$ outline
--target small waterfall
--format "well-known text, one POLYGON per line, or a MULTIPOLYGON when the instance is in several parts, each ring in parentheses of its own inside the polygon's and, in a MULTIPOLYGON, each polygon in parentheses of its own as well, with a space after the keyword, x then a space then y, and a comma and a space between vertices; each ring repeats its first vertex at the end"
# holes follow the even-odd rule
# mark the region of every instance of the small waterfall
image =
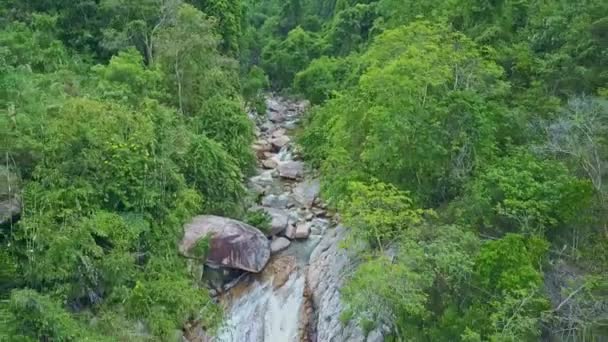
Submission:
POLYGON ((227 314, 228 319, 216 340, 223 342, 297 341, 300 318, 300 309, 303 303, 303 294, 305 282, 304 275, 297 272, 291 274, 287 282, 278 289, 274 289, 272 280, 263 283, 257 281, 251 285, 251 290, 232 304, 230 310, 227 314))

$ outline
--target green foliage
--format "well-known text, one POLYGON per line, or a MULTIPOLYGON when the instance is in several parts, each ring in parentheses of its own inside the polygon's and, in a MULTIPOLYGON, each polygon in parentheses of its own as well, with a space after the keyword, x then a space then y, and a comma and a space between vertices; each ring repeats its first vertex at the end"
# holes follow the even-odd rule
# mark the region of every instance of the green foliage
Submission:
POLYGON ((245 222, 257 228, 265 234, 269 234, 271 231, 271 218, 269 214, 265 211, 260 209, 261 210, 249 211, 245 214, 244 222, 245 222))
POLYGON ((297 74, 294 81, 294 90, 304 95, 310 100, 312 104, 320 104, 328 99, 332 98, 334 93, 352 86, 356 84, 361 73, 358 59, 354 58, 346 58, 340 59, 324 57, 313 60, 307 68, 297 74))
POLYGON ((269 87, 269 80, 263 69, 257 66, 253 66, 242 82, 242 92, 249 106, 253 109, 255 109, 257 114, 262 115, 266 113, 266 104, 264 94, 263 92, 269 87))
POLYGON ((33 290, 25 289, 23 290, 17 290, 13 292, 7 306, 7 320, 0 321, 1 330, 0 337, 4 334, 7 339, 11 341, 21 341, 25 342, 42 340, 65 341, 111 341, 111 339, 104 338, 89 331, 82 323, 77 321, 54 300, 33 290))
MULTIPOLYGON (((252 126, 243 109, 235 62, 219 52, 220 37, 215 32, 215 23, 194 7, 176 2, 106 0, 98 2, 13 3, 19 14, 0 5, 1 13, 9 13, 0 30, 0 136, 4 161, 21 178, 19 183, 2 173, 2 180, 15 185, 10 195, 19 189, 23 205, 20 221, 0 233, 0 298, 12 295, 8 305, 0 307, 0 340, 102 341, 107 340, 172 340, 187 320, 200 321, 210 332, 220 323, 221 313, 204 289, 198 289, 188 274, 186 264, 177 254, 177 242, 181 238, 183 222, 200 213, 227 213, 236 215, 242 212, 243 174, 251 169, 254 161, 248 146, 253 138, 252 126), (89 17, 86 24, 73 11, 89 17), (93 66, 92 60, 103 62, 93 66)), ((2 182, 1 200, 8 198, 2 182)))
POLYGON ((403 192, 397 190, 394 186, 378 182, 368 185, 353 181, 349 186, 350 196, 342 202, 339 206, 343 216, 343 220, 351 229, 351 233, 355 239, 367 242, 371 247, 381 249, 394 240, 407 229, 420 223, 422 219, 423 210, 414 208, 412 200, 403 192))
POLYGON ((301 27, 297 27, 289 32, 286 38, 281 41, 272 41, 266 46, 262 52, 262 64, 271 79, 273 86, 280 88, 285 88, 291 86, 294 78, 298 71, 303 69, 315 58, 319 56, 322 48, 315 34, 304 31, 301 27))
POLYGON ((481 227, 498 228, 503 231, 510 231, 543 233, 548 229, 572 222, 578 219, 581 211, 588 206, 591 199, 591 188, 589 183, 578 179, 568 174, 566 168, 558 162, 540 160, 526 153, 519 153, 502 159, 483 172, 476 180, 471 183, 463 204, 465 219, 469 222, 477 222, 481 227))
POLYGON ((524 289, 529 287, 536 288, 540 286, 542 282, 541 275, 539 269, 547 249, 547 242, 541 238, 535 237, 525 237, 521 235, 513 234, 508 234, 501 239, 484 244, 481 249, 476 264, 476 275, 480 284, 486 289, 493 293, 507 291, 524 289))

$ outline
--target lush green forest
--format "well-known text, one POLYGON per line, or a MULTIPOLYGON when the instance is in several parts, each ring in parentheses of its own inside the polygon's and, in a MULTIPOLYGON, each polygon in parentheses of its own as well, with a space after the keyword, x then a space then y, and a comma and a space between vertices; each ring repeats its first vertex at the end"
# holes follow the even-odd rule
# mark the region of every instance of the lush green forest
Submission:
POLYGON ((564 0, 189 0, 4 0, 0 6, 0 201, 18 197, 23 206, 17 221, 0 225, 0 341, 174 341, 186 321, 198 321, 211 332, 221 322, 221 311, 206 292, 198 289, 176 247, 184 222, 198 213, 213 213, 242 219, 246 194, 242 183, 255 164, 250 148, 254 135, 246 107, 264 111, 264 89, 307 98, 314 105, 298 138, 306 161, 320 170, 324 197, 351 231, 345 247, 356 253, 359 264, 341 293, 348 306, 341 319, 356 321, 366 329, 383 328, 389 341, 598 341, 608 337, 608 2, 599 0, 568 1, 564 0))
POLYGON ((300 138, 307 160, 321 170, 325 198, 336 208, 351 232, 347 247, 357 252, 361 263, 342 292, 350 309, 343 313, 343 320, 356 320, 367 329, 384 327, 395 341, 528 341, 539 340, 598 341, 608 337, 608 33, 608 5, 605 1, 465 0, 433 1, 396 0, 276 1, 247 2, 247 27, 243 27, 241 65, 260 65, 270 77, 272 87, 303 95, 315 105, 300 138))

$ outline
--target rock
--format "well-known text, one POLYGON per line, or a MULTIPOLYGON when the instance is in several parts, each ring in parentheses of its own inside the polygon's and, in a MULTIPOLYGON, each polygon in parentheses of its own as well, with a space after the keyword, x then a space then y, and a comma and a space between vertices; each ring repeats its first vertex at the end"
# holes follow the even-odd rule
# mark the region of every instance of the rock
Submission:
POLYGON ((271 152, 264 152, 264 158, 262 159, 270 159, 276 156, 276 154, 271 152))
POLYGON ((284 194, 278 195, 279 196, 272 194, 265 196, 262 200, 262 205, 266 207, 281 209, 286 208, 288 204, 288 199, 287 195, 284 194))
POLYGON ((295 226, 290 224, 285 231, 285 237, 286 237, 291 240, 294 240, 296 237, 296 228, 295 226))
POLYGON ((315 218, 310 222, 311 224, 311 228, 314 234, 319 235, 323 235, 327 229, 330 225, 330 221, 326 219, 322 218, 315 218))
POLYGON ((267 266, 264 273, 266 275, 270 275, 272 278, 272 284, 275 289, 279 288, 285 284, 288 281, 289 277, 296 267, 296 260, 295 256, 289 255, 282 255, 277 257, 273 257, 267 266))
POLYGON ((279 175, 283 178, 295 180, 303 176, 304 168, 304 163, 297 161, 287 161, 289 162, 279 163, 278 169, 279 175))
POLYGON ((285 119, 285 112, 287 111, 287 107, 276 99, 274 98, 267 98, 266 102, 268 110, 268 117, 270 121, 276 123, 282 123, 285 119))
POLYGON ((290 142, 290 138, 289 137, 284 135, 273 139, 271 140, 271 144, 274 149, 278 151, 279 150, 290 142))
POLYGON ((271 151, 273 147, 271 143, 265 140, 262 139, 257 141, 252 145, 252 149, 253 149, 257 157, 258 158, 262 159, 264 156, 266 152, 270 152, 271 151))
POLYGON ((280 137, 285 136, 286 132, 286 130, 282 128, 280 128, 272 132, 271 136, 272 138, 276 138, 280 137))
POLYGON ((315 216, 320 217, 325 217, 327 213, 326 210, 318 208, 313 208, 313 210, 312 211, 315 216))
POLYGON ((316 199, 319 195, 320 191, 320 183, 318 179, 314 179, 310 180, 307 180, 300 183, 293 189, 293 199, 303 207, 307 208, 311 208, 316 199))
POLYGON ((297 225, 296 228, 295 238, 298 239, 306 239, 310 236, 311 232, 311 223, 305 222, 297 225))
POLYGON ((21 212, 21 201, 19 197, 14 197, 6 200, 0 201, 0 225, 9 224, 19 216, 21 212))
POLYGON ((267 207, 261 208, 268 213, 271 217, 271 235, 276 235, 280 233, 286 229, 288 224, 289 218, 288 213, 284 210, 275 208, 267 207))
POLYGON ((256 176, 250 178, 250 182, 259 186, 264 187, 271 186, 274 182, 274 180, 272 176, 272 170, 267 170, 269 171, 262 172, 260 175, 256 176))
POLYGON ((194 342, 209 342, 213 341, 213 338, 211 337, 205 332, 200 324, 197 324, 197 325, 193 327, 189 326, 184 327, 185 332, 183 336, 185 341, 194 342))
POLYGON ((368 335, 375 338, 369 341, 363 330, 353 321, 343 324, 340 320, 340 315, 344 307, 340 294, 340 290, 343 285, 345 279, 344 275, 356 266, 350 258, 345 249, 339 248, 340 242, 346 235, 346 230, 340 226, 327 233, 313 252, 310 259, 310 264, 306 276, 306 282, 314 303, 317 319, 314 323, 314 329, 317 341, 351 342, 382 341, 382 333, 375 330, 368 335))
POLYGON ((266 169, 274 169, 278 167, 278 163, 273 159, 267 159, 262 162, 262 166, 266 169))
POLYGON ((290 240, 284 237, 278 237, 271 242, 270 246, 270 250, 272 254, 277 253, 288 248, 291 243, 290 240))
POLYGON ((222 217, 209 215, 196 216, 189 223, 184 226, 184 236, 179 245, 180 254, 192 258, 191 250, 199 240, 209 235, 212 237, 206 264, 212 267, 228 267, 256 273, 262 270, 270 258, 270 244, 265 235, 256 228, 240 221, 222 217))

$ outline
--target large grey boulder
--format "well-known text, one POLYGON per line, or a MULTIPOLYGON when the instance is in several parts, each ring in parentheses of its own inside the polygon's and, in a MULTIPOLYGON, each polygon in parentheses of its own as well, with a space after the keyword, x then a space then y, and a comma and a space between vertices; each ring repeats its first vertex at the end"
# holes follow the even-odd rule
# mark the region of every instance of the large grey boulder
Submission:
POLYGON ((270 215, 271 219, 270 225, 271 227, 271 235, 276 235, 282 232, 287 228, 289 221, 289 215, 287 211, 282 209, 266 207, 263 207, 263 210, 270 215))
POLYGON ((383 341, 382 333, 376 329, 368 335, 353 321, 343 324, 340 319, 344 304, 340 295, 340 290, 349 273, 355 269, 356 265, 350 257, 345 249, 339 247, 340 241, 344 239, 346 234, 346 228, 339 226, 327 233, 316 247, 311 256, 306 276, 307 289, 316 309, 316 317, 315 328, 317 341, 347 342, 378 342, 383 341))
POLYGON ((9 224, 13 220, 19 216, 21 212, 21 202, 19 198, 15 196, 15 197, 8 199, 4 200, 0 200, 0 225, 9 224))
POLYGON ((279 175, 283 178, 295 180, 302 177, 304 172, 304 164, 299 161, 288 161, 279 164, 278 169, 279 175))
POLYGON ((200 239, 211 236, 210 247, 206 264, 212 267, 227 267, 257 273, 261 271, 267 263, 270 257, 270 242, 263 233, 256 228, 240 221, 212 215, 195 216, 184 228, 184 236, 179 245, 180 253, 187 257, 194 257, 191 250, 200 239))
POLYGON ((312 207, 315 200, 319 195, 320 191, 320 183, 318 179, 313 179, 304 181, 297 185, 293 190, 293 194, 292 196, 297 203, 302 207, 308 208, 312 207))
POLYGON ((288 248, 291 243, 291 241, 284 237, 278 237, 271 242, 271 253, 277 253, 288 248))
POLYGON ((21 214, 21 200, 18 194, 20 193, 19 187, 20 183, 20 179, 15 173, 10 171, 6 167, 0 166, 0 225, 9 224, 21 214))

